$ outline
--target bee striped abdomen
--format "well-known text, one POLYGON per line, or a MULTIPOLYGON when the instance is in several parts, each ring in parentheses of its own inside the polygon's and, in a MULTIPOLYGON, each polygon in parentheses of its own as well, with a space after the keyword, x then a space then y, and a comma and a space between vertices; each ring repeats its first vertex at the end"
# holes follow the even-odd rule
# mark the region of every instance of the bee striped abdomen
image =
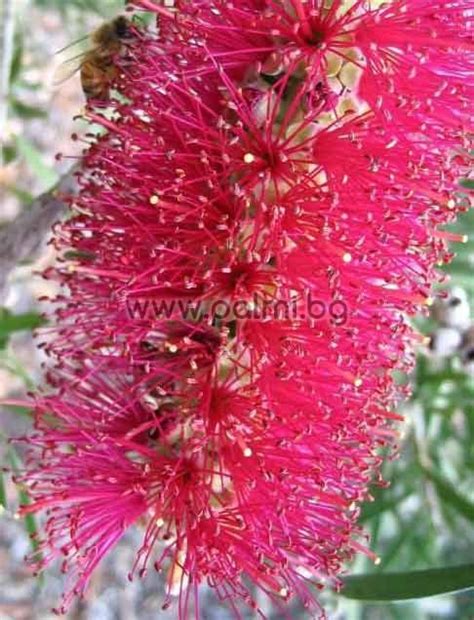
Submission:
POLYGON ((87 98, 92 98, 102 100, 108 99, 111 85, 117 74, 117 69, 113 61, 113 56, 109 55, 100 58, 100 62, 98 62, 98 57, 95 55, 84 61, 81 67, 80 75, 82 88, 87 98))

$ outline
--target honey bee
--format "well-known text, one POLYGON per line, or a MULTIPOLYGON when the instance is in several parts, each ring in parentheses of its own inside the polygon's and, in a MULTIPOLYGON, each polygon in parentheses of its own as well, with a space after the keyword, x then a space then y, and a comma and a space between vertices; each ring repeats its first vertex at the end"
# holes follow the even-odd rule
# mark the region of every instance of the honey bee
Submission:
MULTIPOLYGON (((67 77, 79 70, 82 89, 87 99, 92 99, 102 101, 108 101, 111 86, 118 73, 118 69, 115 63, 116 56, 122 52, 124 41, 132 36, 129 20, 124 16, 119 16, 113 20, 105 23, 90 34, 91 48, 84 53, 72 60, 80 59, 78 65, 67 77)), ((56 80, 56 84, 61 82, 65 79, 56 80)))

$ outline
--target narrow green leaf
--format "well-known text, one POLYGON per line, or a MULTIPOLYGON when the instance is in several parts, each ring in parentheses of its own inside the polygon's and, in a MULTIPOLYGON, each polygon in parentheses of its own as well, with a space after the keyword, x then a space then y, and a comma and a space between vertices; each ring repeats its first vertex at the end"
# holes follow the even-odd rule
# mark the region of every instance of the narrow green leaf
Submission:
POLYGON ((358 522, 363 523, 384 512, 392 511, 400 505, 411 493, 410 489, 405 488, 402 493, 394 497, 390 497, 388 490, 383 489, 387 493, 387 498, 384 497, 383 493, 373 493, 376 501, 370 502, 365 502, 362 506, 361 514, 358 522))
POLYGON ((90 261, 94 260, 97 256, 94 252, 78 250, 69 250, 64 253, 64 258, 68 260, 83 260, 90 261))
MULTIPOLYGON (((31 546, 35 554, 38 550, 38 543, 36 538, 38 530, 35 517, 33 514, 27 514, 24 519, 25 528, 31 540, 31 546)), ((8 458, 12 467, 12 469, 15 473, 19 473, 22 468, 22 463, 19 456, 11 446, 8 452, 8 458)), ((30 502, 28 495, 21 485, 17 485, 18 494, 19 496, 20 504, 24 505, 28 505, 30 502)))
POLYGON ((7 508, 7 499, 6 490, 4 482, 3 472, 0 469, 0 507, 7 508))
POLYGON ((27 104, 16 98, 11 98, 11 107, 12 111, 20 117, 27 120, 38 118, 44 118, 47 116, 47 112, 45 110, 27 104))
POLYGON ((15 315, 4 309, 0 309, 0 341, 3 340, 12 333, 18 331, 35 329, 44 323, 44 321, 40 315, 36 313, 27 313, 15 315))
MULTIPOLYGON (((38 543, 36 539, 37 532, 38 530, 36 520, 33 514, 29 513, 24 516, 24 520, 25 528, 30 538, 31 542, 31 546, 34 552, 37 552, 38 548, 38 543)), ((25 506, 29 505, 30 501, 28 496, 26 492, 19 487, 18 493, 21 505, 25 506)))
POLYGON ((465 188, 470 189, 474 189, 474 179, 464 179, 460 181, 460 185, 465 188))
POLYGON ((470 521, 474 521, 474 505, 467 499, 463 496, 447 481, 437 472, 435 470, 422 467, 422 469, 425 474, 434 485, 440 497, 444 502, 448 503, 460 513, 465 518, 470 521))
POLYGON ((8 164, 14 161, 17 157, 17 149, 15 145, 11 144, 7 144, 2 146, 2 151, 4 164, 8 164))
POLYGON ((23 44, 22 36, 18 35, 16 43, 14 53, 12 61, 10 68, 10 75, 9 80, 11 84, 15 83, 19 77, 22 66, 24 49, 23 44))
POLYGON ((371 601, 385 601, 400 600, 427 597, 474 587, 474 563, 456 566, 414 571, 355 575, 343 578, 343 586, 340 594, 347 598, 371 601))
POLYGON ((2 405, 9 410, 11 410, 19 415, 24 416, 30 418, 32 417, 32 414, 33 408, 28 407, 19 405, 13 405, 10 404, 6 405, 2 405))

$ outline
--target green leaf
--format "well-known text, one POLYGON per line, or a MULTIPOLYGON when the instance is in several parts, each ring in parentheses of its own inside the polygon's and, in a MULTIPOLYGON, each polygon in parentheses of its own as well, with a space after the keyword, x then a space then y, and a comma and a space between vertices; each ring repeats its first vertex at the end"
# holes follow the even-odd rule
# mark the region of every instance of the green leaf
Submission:
POLYGON ((384 512, 393 510, 399 506, 411 493, 410 489, 404 488, 402 493, 395 497, 391 497, 388 489, 382 489, 382 492, 378 491, 372 492, 374 496, 374 502, 364 502, 358 522, 363 523, 384 512))
MULTIPOLYGON (((32 550, 36 553, 38 550, 37 534, 38 530, 35 516, 32 514, 26 514, 24 520, 25 528, 30 538, 32 550)), ((14 472, 18 474, 22 468, 22 463, 19 456, 14 449, 10 447, 8 454, 8 458, 14 472)), ((29 505, 30 501, 29 496, 21 485, 17 485, 20 504, 25 505, 29 505)))
POLYGON ((470 521, 474 521, 474 505, 467 499, 463 496, 447 481, 437 472, 435 470, 424 467, 421 468, 425 474, 434 485, 441 499, 445 502, 449 504, 459 512, 465 518, 470 521))
MULTIPOLYGON (((34 552, 37 552, 38 548, 38 543, 36 539, 37 534, 38 530, 35 515, 29 513, 24 516, 24 520, 25 528, 30 538, 31 542, 31 546, 34 552)), ((24 490, 20 489, 18 493, 21 505, 25 506, 29 505, 30 501, 27 494, 24 490)))
POLYGON ((31 330, 36 328, 45 323, 44 320, 38 313, 27 313, 15 315, 4 309, 0 309, 0 343, 4 343, 13 332, 25 330, 31 330))
POLYGON ((14 404, 9 403, 7 404, 1 405, 6 409, 16 414, 30 418, 32 417, 32 413, 34 408, 33 405, 30 407, 18 404, 14 404))
POLYGON ((426 597, 446 593, 458 591, 469 588, 474 587, 474 564, 463 565, 415 571, 354 575, 343 578, 343 587, 340 594, 347 598, 371 601, 384 601, 401 600, 426 597))
POLYGON ((64 253, 64 258, 68 260, 80 260, 91 261, 96 259, 97 255, 93 252, 81 250, 69 250, 64 253))
MULTIPOLYGON (((3 473, 0 469, 0 507, 7 508, 7 498, 5 485, 4 482, 3 473)), ((0 512, 1 514, 1 509, 0 512)))
POLYGON ((464 188, 469 189, 474 189, 474 179, 463 179, 460 181, 460 185, 464 188))
POLYGON ((17 149, 15 145, 11 144, 6 144, 1 147, 2 149, 3 161, 5 165, 10 163, 16 159, 17 157, 17 149))
POLYGON ((24 50, 22 37, 19 35, 17 38, 12 61, 10 68, 10 84, 15 83, 19 77, 23 62, 23 56, 24 50))
POLYGON ((47 116, 47 112, 45 110, 26 104, 20 100, 16 98, 11 98, 10 102, 11 108, 18 116, 24 119, 44 118, 47 116))

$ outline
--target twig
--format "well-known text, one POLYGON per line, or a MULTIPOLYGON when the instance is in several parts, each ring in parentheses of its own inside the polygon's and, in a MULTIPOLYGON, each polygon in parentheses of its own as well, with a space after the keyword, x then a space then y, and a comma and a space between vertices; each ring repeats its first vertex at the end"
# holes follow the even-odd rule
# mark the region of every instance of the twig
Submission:
POLYGON ((12 0, 1 0, 1 9, 0 48, 1 53, 0 68, 0 137, 1 141, 0 146, 0 166, 3 166, 3 155, 4 141, 6 134, 6 126, 8 117, 10 77, 11 66, 14 52, 14 32, 15 28, 14 11, 14 6, 12 0))
POLYGON ((44 193, 37 198, 10 223, 0 230, 0 302, 2 301, 8 276, 12 269, 19 263, 35 256, 41 246, 43 240, 53 224, 59 219, 65 207, 65 202, 60 195, 72 193, 76 186, 76 179, 75 174, 77 170, 76 165, 61 178, 56 187, 44 193))

